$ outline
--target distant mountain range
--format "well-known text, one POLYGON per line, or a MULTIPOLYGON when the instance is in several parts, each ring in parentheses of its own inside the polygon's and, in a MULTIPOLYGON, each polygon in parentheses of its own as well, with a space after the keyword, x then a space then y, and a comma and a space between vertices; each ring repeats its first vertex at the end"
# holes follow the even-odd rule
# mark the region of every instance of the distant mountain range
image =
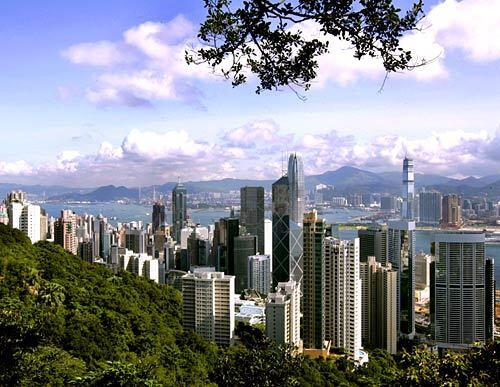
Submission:
MULTIPOLYGON (((330 171, 317 175, 306 176, 305 181, 307 190, 312 190, 318 184, 334 185, 336 195, 344 195, 350 193, 378 193, 397 194, 401 193, 401 182, 402 174, 398 172, 391 172, 375 173, 352 167, 344 166, 334 171, 330 171)), ((87 201, 104 202, 120 200, 138 200, 140 189, 142 196, 150 196, 153 190, 153 186, 139 188, 137 187, 132 188, 110 185, 97 188, 87 188, 77 189, 60 186, 22 185, 7 183, 0 183, 0 195, 5 196, 11 189, 21 189, 38 198, 47 198, 52 201, 87 201)), ((469 177, 462 179, 455 179, 438 175, 417 173, 415 177, 416 187, 437 190, 443 193, 457 193, 465 196, 486 195, 493 197, 500 197, 500 174, 487 176, 479 178, 469 177)), ((262 186, 269 191, 274 180, 227 179, 204 181, 192 181, 184 182, 189 193, 212 192, 227 192, 239 189, 244 186, 262 186)), ((157 193, 169 193, 177 183, 169 182, 154 187, 157 193)))

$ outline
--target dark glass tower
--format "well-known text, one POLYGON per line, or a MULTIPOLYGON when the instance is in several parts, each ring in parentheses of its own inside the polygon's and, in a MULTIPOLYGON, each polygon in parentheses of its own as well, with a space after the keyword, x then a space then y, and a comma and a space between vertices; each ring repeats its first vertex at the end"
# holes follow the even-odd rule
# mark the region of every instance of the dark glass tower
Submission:
POLYGON ((248 278, 248 257, 256 255, 257 249, 257 237, 254 235, 240 235, 234 239, 234 265, 235 285, 235 293, 241 293, 247 288, 248 278))
POLYGON ((241 202, 240 225, 245 227, 248 234, 255 235, 257 236, 258 252, 262 254, 264 253, 264 195, 264 187, 242 187, 240 193, 241 202))
POLYGON ((385 266, 388 261, 388 232, 387 227, 376 224, 372 224, 365 230, 358 230, 358 236, 360 240, 360 262, 367 262, 369 256, 375 256, 377 261, 385 266))
POLYGON ((186 187, 180 181, 174 188, 172 192, 172 218, 173 236, 178 243, 180 243, 180 236, 182 228, 186 227, 187 221, 187 207, 186 203, 187 193, 186 187))
POLYGON ((153 233, 160 229, 165 223, 166 219, 165 205, 159 202, 157 202, 153 204, 152 222, 152 229, 153 233))
POLYGON ((283 176, 272 184, 272 266, 273 288, 280 282, 288 282, 290 278, 290 228, 289 205, 289 186, 287 177, 283 176))

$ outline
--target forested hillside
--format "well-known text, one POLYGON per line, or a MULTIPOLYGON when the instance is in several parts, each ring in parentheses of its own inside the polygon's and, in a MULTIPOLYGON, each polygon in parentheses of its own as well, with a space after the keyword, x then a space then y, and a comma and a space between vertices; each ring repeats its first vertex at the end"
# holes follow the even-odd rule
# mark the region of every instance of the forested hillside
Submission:
POLYGON ((182 301, 180 293, 168 286, 161 286, 126 272, 114 273, 100 265, 90 265, 49 242, 40 242, 33 246, 21 232, 0 224, 0 386, 72 385, 91 386, 223 385, 227 386, 360 385, 440 385, 495 384, 500 378, 499 344, 493 343, 484 349, 438 358, 429 352, 418 350, 411 354, 405 353, 395 358, 382 351, 371 351, 369 365, 358 368, 341 356, 333 360, 313 360, 300 356, 292 356, 290 351, 269 341, 259 329, 240 326, 237 331, 242 342, 225 351, 191 333, 183 331, 181 324, 182 301))

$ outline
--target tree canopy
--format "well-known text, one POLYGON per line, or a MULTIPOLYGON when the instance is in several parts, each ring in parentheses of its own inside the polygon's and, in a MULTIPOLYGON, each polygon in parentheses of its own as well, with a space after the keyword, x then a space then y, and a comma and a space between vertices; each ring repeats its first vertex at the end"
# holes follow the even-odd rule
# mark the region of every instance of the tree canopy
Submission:
POLYGON ((207 63, 216 71, 232 81, 233 86, 241 85, 247 81, 249 74, 255 75, 258 79, 257 93, 286 86, 308 89, 317 74, 318 57, 330 50, 328 38, 334 38, 346 41, 352 45, 354 57, 360 59, 365 56, 380 58, 386 71, 391 72, 409 69, 416 65, 412 60, 412 53, 400 46, 400 39, 407 32, 416 29, 419 21, 423 16, 423 4, 421 0, 417 1, 404 11, 397 7, 392 0, 247 0, 234 2, 230 0, 204 0, 207 16, 200 28, 198 37, 203 46, 186 53, 187 63, 207 63), (304 23, 314 23, 318 30, 319 37, 307 36, 303 31, 304 23))

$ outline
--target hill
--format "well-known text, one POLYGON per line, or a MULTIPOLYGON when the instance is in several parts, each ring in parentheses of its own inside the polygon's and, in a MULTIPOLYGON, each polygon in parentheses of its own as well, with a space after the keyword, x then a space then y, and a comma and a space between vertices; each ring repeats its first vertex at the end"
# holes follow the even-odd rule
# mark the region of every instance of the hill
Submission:
POLYGON ((97 380, 105 375, 116 373, 128 378, 151 378, 165 385, 192 385, 208 383, 208 368, 216 350, 215 346, 183 331, 181 325, 181 297, 179 292, 169 286, 160 286, 143 278, 124 272, 115 273, 99 265, 88 264, 51 243, 41 242, 33 246, 21 232, 0 224, 0 385, 66 385, 79 378, 86 381, 97 380))

